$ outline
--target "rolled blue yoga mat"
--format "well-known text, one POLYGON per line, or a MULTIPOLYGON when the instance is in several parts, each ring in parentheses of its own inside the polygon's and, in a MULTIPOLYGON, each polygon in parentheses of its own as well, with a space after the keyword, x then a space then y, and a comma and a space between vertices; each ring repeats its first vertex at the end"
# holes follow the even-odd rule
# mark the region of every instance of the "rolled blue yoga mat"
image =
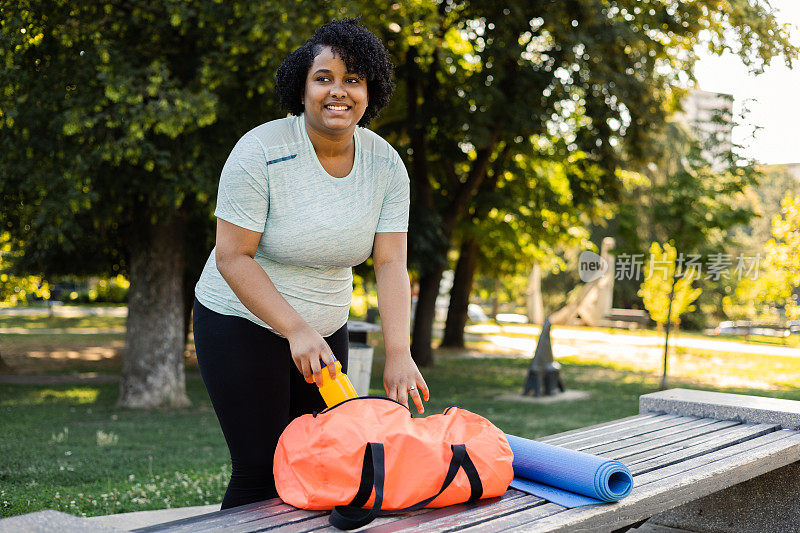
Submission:
POLYGON ((618 461, 506 434, 514 456, 513 461, 514 478, 511 487, 540 497, 566 507, 575 507, 585 505, 617 501, 628 495, 633 487, 633 478, 628 468, 618 461))

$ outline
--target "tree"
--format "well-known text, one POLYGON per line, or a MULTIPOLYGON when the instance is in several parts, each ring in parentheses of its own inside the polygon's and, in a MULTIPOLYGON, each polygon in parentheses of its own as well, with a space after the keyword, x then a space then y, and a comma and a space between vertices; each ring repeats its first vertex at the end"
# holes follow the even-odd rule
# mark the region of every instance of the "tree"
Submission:
POLYGON ((665 325, 665 341, 663 370, 661 388, 667 388, 668 343, 671 325, 679 323, 678 317, 685 312, 695 310, 691 304, 701 295, 701 289, 691 289, 691 280, 681 285, 689 272, 698 280, 701 276, 702 263, 690 266, 691 261, 702 258, 702 252, 716 250, 716 255, 707 257, 721 257, 725 246, 729 241, 729 229, 749 222, 754 213, 747 203, 741 201, 747 188, 755 184, 759 175, 752 163, 738 159, 733 146, 719 150, 721 143, 715 139, 700 139, 679 123, 669 121, 660 131, 663 153, 648 169, 652 192, 647 206, 654 233, 677 244, 681 251, 679 259, 674 249, 665 244, 663 253, 654 242, 651 252, 651 263, 661 253, 669 266, 677 260, 681 263, 681 270, 671 267, 672 275, 665 278, 666 288, 656 279, 645 279, 639 294, 656 322, 665 325))
POLYGON ((758 168, 761 173, 758 184, 745 191, 747 196, 746 200, 757 215, 749 224, 733 228, 734 238, 741 246, 742 251, 736 261, 736 276, 726 288, 726 293, 722 299, 722 306, 726 317, 731 320, 759 319, 774 322, 778 321, 779 310, 784 308, 788 297, 786 280, 783 270, 768 263, 769 259, 766 246, 772 237, 772 224, 775 217, 781 215, 781 203, 786 196, 794 197, 800 194, 800 182, 791 173, 785 165, 771 165, 758 168))
POLYGON ((425 242, 427 255, 414 257, 419 276, 420 291, 415 316, 411 354, 422 367, 433 363, 431 344, 435 299, 457 228, 490 169, 508 146, 522 145, 533 136, 562 131, 571 152, 586 154, 586 166, 578 166, 570 177, 570 193, 576 205, 588 205, 598 199, 614 203, 620 189, 614 173, 626 161, 643 159, 651 148, 650 127, 662 123, 680 76, 691 73, 698 33, 710 35, 709 45, 718 53, 737 44, 739 54, 756 71, 780 53, 793 58, 796 51, 788 41, 786 29, 779 26, 764 2, 706 0, 692 3, 676 1, 645 6, 634 0, 609 4, 595 0, 557 3, 531 0, 497 3, 475 2, 399 5, 392 49, 398 60, 398 89, 406 109, 395 122, 386 121, 384 133, 406 147, 413 189, 412 233, 423 227, 432 237, 425 242), (584 172, 589 166, 601 172, 584 172))
POLYGON ((771 230, 772 237, 766 246, 767 253, 766 268, 780 273, 780 277, 783 281, 780 294, 785 306, 785 314, 789 319, 800 319, 800 303, 795 292, 800 285, 800 257, 797 252, 800 248, 800 196, 792 196, 787 194, 781 202, 781 213, 773 218, 771 230))
POLYGON ((191 304, 190 295, 214 234, 209 202, 214 197, 221 165, 237 138, 254 125, 279 116, 272 94, 273 76, 281 59, 328 16, 324 6, 197 0, 191 2, 99 1, 75 3, 62 0, 42 0, 4 4, 0 21, 3 68, 0 80, 0 198, 3 204, 3 228, 10 232, 16 249, 25 251, 17 266, 23 271, 51 274, 126 273, 131 281, 120 405, 138 407, 187 404, 183 369, 187 309, 191 304))
POLYGON ((732 294, 725 295, 722 300, 724 313, 730 320, 767 320, 771 322, 777 322, 778 308, 786 306, 787 302, 791 297, 791 290, 787 285, 787 281, 783 271, 766 262, 764 257, 760 257, 757 265, 754 261, 744 267, 753 272, 739 272, 732 294))
POLYGON ((667 388, 668 341, 670 324, 679 325, 681 315, 692 309, 692 304, 703 291, 699 288, 693 288, 692 283, 699 275, 698 271, 689 269, 679 270, 676 264, 677 260, 677 249, 668 243, 664 243, 663 248, 655 241, 650 248, 650 257, 648 262, 645 266, 645 278, 641 286, 639 294, 643 299, 645 307, 654 321, 661 325, 666 323, 666 333, 661 386, 662 390, 667 388), (654 271, 657 266, 660 272, 654 271))
MULTIPOLYGON (((701 128, 690 128, 676 117, 670 119, 653 133, 657 141, 651 162, 636 169, 644 179, 639 186, 626 193, 627 201, 621 203, 616 224, 620 239, 620 250, 632 254, 644 252, 642 242, 675 242, 681 254, 698 261, 705 256, 707 265, 698 264, 697 269, 710 268, 699 279, 704 289, 695 310, 686 315, 687 322, 696 326, 724 307, 723 297, 730 293, 733 282, 728 272, 736 265, 735 252, 742 247, 742 228, 747 227, 757 212, 753 200, 755 187, 762 175, 754 162, 738 155, 742 147, 713 135, 706 135, 701 128)), ((736 119, 728 112, 720 112, 715 119, 728 131, 743 118, 736 119)), ((623 280, 616 285, 622 291, 639 282, 623 280)))
POLYGON ((761 173, 758 185, 752 188, 754 209, 759 216, 750 223, 749 227, 745 228, 752 240, 750 252, 756 252, 764 251, 764 245, 772 236, 771 232, 774 217, 781 213, 782 203, 787 195, 795 196, 800 195, 800 181, 789 170, 786 165, 770 165, 757 168, 761 173))
POLYGON ((460 223, 454 240, 461 242, 450 299, 442 346, 463 347, 469 297, 476 273, 495 278, 528 279, 533 264, 548 262, 548 258, 559 245, 579 245, 586 234, 581 229, 587 222, 590 214, 598 210, 598 205, 575 205, 570 194, 569 177, 573 172, 570 164, 581 161, 581 154, 567 154, 564 140, 534 138, 527 145, 527 154, 517 147, 514 158, 507 157, 511 150, 506 149, 506 155, 493 162, 489 173, 473 199, 466 218, 460 223), (564 162, 556 162, 553 154, 561 149, 564 156, 564 162))

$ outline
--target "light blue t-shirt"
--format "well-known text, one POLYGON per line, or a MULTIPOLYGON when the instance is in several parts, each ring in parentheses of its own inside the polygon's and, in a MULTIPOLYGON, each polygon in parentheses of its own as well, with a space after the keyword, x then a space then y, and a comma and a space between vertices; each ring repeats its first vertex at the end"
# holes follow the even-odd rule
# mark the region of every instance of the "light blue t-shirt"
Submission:
MULTIPOLYGON (((347 176, 340 178, 329 175, 322 166, 307 135, 303 115, 275 120, 261 125, 246 133, 235 145, 222 170, 219 186, 215 216, 236 225, 262 234, 254 259, 262 267, 283 297, 321 336, 330 335, 347 322, 352 294, 352 267, 365 261, 371 254, 375 232, 406 232, 408 227, 409 197, 409 176, 399 156, 389 143, 368 129, 357 127, 354 134, 355 152, 353 168, 347 176)), ((199 303, 218 313, 243 317, 273 330, 242 304, 217 269, 213 248, 194 290, 199 303)))

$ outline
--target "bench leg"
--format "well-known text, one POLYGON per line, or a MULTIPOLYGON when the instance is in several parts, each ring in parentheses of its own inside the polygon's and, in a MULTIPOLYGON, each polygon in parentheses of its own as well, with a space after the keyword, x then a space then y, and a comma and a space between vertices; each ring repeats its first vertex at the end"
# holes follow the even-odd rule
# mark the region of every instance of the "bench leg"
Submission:
POLYGON ((800 522, 800 461, 799 461, 729 488, 654 516, 649 522, 665 526, 681 528, 703 533, 727 533, 796 531, 800 522))

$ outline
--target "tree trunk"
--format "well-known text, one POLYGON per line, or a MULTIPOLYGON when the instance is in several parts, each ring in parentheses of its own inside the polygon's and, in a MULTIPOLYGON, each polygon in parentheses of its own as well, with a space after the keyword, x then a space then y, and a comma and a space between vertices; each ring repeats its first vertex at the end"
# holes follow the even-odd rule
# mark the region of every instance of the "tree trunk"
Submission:
POLYGON ((441 346, 464 348, 464 330, 468 316, 468 306, 478 257, 479 245, 474 239, 468 239, 462 243, 453 281, 453 286, 450 292, 450 299, 443 339, 441 346))
POLYGON ((13 373, 13 368, 9 365, 2 359, 2 355, 0 353, 0 374, 8 374, 13 373))
POLYGON ((491 311, 491 316, 496 320, 497 315, 499 312, 499 298, 500 282, 498 279, 494 279, 494 293, 492 298, 491 311))
POLYGON ((670 332, 672 309, 673 300, 674 300, 675 287, 677 280, 677 275, 673 275, 668 302, 668 309, 667 318, 665 324, 665 342, 663 364, 663 372, 660 387, 661 390, 666 390, 668 387, 668 352, 669 344, 668 344, 670 332))
POLYGON ((194 299, 194 288, 197 280, 192 281, 185 278, 182 285, 183 299, 183 336, 184 350, 189 341, 189 335, 192 321, 191 317, 194 299))
POLYGON ((131 279, 125 349, 123 357, 122 380, 118 405, 139 408, 187 406, 189 402, 185 389, 184 354, 184 331, 183 280, 185 253, 185 219, 177 214, 172 220, 154 226, 148 225, 138 239, 132 239, 130 249, 130 275, 131 279))
POLYGON ((413 334, 411 349, 412 356, 417 365, 421 367, 428 367, 433 366, 434 361, 432 349, 432 333, 435 315, 435 303, 438 295, 440 281, 445 267, 444 265, 424 274, 420 277, 418 298, 415 312, 413 334))
POLYGON ((527 312, 529 322, 533 324, 543 324, 545 319, 541 287, 541 269, 538 262, 534 262, 533 267, 528 279, 527 302, 527 312))

